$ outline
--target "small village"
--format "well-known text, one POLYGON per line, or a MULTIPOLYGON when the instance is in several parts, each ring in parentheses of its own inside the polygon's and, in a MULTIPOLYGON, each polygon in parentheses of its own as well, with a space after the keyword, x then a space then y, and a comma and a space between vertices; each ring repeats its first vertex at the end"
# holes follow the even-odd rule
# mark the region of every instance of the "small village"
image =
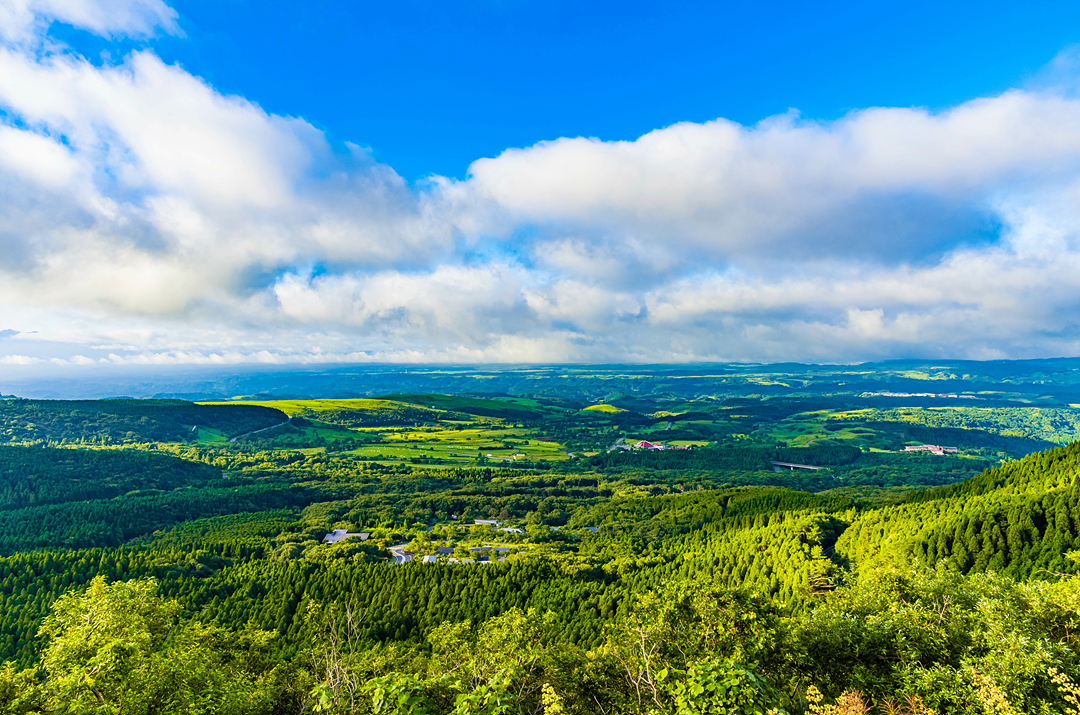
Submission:
MULTIPOLYGON (((390 562, 399 565, 415 561, 426 564, 442 563, 447 564, 492 564, 505 561, 511 556, 529 551, 535 545, 527 543, 506 543, 502 541, 491 541, 472 546, 463 543, 439 545, 437 541, 414 541, 387 547, 390 562)), ((493 537, 501 534, 510 539, 526 537, 526 530, 520 527, 504 526, 501 521, 489 519, 475 519, 471 525, 463 525, 470 529, 488 529, 493 537)), ((351 539, 361 542, 368 542, 372 537, 372 532, 353 532, 339 528, 323 536, 322 543, 326 545, 338 544, 351 539)), ((578 538, 579 534, 567 531, 564 527, 546 526, 547 530, 578 538)), ((579 530, 594 535, 599 531, 597 527, 587 526, 579 530)))
POLYGON ((928 452, 932 454, 940 456, 946 453, 957 453, 959 448, 952 446, 943 446, 931 444, 924 444, 920 445, 913 445, 905 446, 904 452, 928 452))

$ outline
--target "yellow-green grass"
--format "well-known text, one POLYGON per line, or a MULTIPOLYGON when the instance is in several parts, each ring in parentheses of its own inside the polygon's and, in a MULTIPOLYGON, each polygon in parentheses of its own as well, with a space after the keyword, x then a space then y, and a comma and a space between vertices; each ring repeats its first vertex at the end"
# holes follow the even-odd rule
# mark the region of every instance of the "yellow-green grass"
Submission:
POLYGON ((363 411, 376 414, 396 411, 405 408, 431 412, 433 416, 441 411, 412 403, 370 398, 350 398, 348 399, 323 399, 301 400, 219 402, 199 403, 214 405, 234 405, 238 404, 262 406, 278 409, 291 416, 296 415, 345 410, 363 411))
POLYGON ((957 376, 948 372, 931 372, 912 370, 901 371, 897 374, 905 378, 919 380, 955 380, 957 376))
POLYGON ((392 430, 373 428, 362 429, 366 433, 378 432, 382 438, 382 443, 365 446, 355 453, 367 456, 382 454, 390 455, 389 449, 408 450, 408 456, 417 456, 474 459, 477 454, 491 454, 497 457, 507 458, 519 453, 527 455, 524 459, 532 461, 541 460, 554 461, 568 458, 559 443, 537 439, 535 430, 523 428, 491 428, 487 425, 479 424, 463 429, 441 429, 437 428, 392 430), (504 443, 513 444, 507 448, 504 443))
POLYGON ((762 377, 748 376, 747 379, 749 383, 765 386, 781 386, 789 388, 793 386, 787 382, 778 381, 770 377, 762 377))
POLYGON ((598 405, 593 405, 583 408, 583 411, 593 411, 605 413, 617 413, 626 412, 627 410, 608 404, 596 404, 598 405))
POLYGON ((347 453, 356 455, 374 457, 383 456, 398 459, 405 458, 428 457, 452 458, 457 457, 467 457, 471 459, 475 459, 476 453, 468 454, 463 451, 458 454, 452 454, 447 452, 417 448, 402 444, 375 444, 362 447, 347 453))

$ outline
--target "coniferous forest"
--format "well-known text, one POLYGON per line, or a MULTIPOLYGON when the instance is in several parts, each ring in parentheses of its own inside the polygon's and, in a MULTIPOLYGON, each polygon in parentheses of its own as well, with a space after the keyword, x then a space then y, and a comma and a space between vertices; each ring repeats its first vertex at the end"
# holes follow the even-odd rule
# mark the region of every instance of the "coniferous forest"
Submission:
POLYGON ((849 390, 836 375, 777 395, 759 374, 688 387, 593 394, 590 379, 550 392, 403 393, 317 397, 78 401, 0 400, 0 713, 672 714, 725 713, 1077 713, 1080 701, 1080 409, 1072 408, 1064 376, 1060 398, 1035 400, 1047 391, 1041 381, 1003 380, 997 393, 908 398, 849 390))

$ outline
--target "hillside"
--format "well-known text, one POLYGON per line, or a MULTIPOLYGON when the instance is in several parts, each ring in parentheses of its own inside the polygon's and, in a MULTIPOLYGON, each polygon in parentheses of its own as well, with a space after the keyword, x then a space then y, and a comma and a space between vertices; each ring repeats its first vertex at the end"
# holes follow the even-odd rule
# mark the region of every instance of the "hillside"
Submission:
MULTIPOLYGON (((11 427, 42 438, 0 449, 0 657, 13 661, 0 675, 0 693, 23 692, 39 710, 77 687, 55 678, 52 649, 77 634, 78 614, 92 611, 151 629, 134 647, 156 663, 179 655, 213 664, 223 681, 194 681, 196 671, 161 671, 196 688, 225 688, 246 700, 241 712, 296 713, 319 702, 323 712, 373 713, 381 693, 399 693, 411 713, 540 712, 557 704, 566 712, 749 712, 770 706, 801 714, 819 691, 827 703, 908 698, 929 713, 977 713, 1004 699, 1017 712, 1060 712, 1065 701, 1049 670, 1080 678, 1076 639, 1080 582, 1070 551, 1078 549, 1080 442, 1009 460, 988 456, 1004 443, 987 431, 925 426, 956 438, 957 451, 939 455, 883 449, 897 443, 893 424, 865 420, 830 430, 837 408, 812 400, 632 404, 617 413, 484 398, 393 395, 385 399, 291 400, 203 405, 189 403, 20 405, 8 412, 11 427), (103 429, 95 441, 63 439, 74 426, 133 418, 143 431, 135 442, 103 429), (180 416, 205 418, 221 436, 145 441, 180 416), (686 449, 630 449, 637 437, 686 449), (140 613, 173 613, 158 632, 140 613), (323 544, 333 530, 367 535, 323 544), (569 445, 591 442, 604 445, 588 456, 569 445), (26 680, 44 665, 45 681, 26 680)), ((1044 444, 1018 435, 1012 447, 1044 444)))
POLYGON ((273 426, 287 420, 287 416, 276 408, 264 406, 223 407, 211 405, 200 405, 180 400, 117 400, 83 401, 0 399, 0 441, 19 443, 42 441, 113 444, 123 444, 157 441, 193 441, 198 438, 200 429, 208 429, 229 438, 273 426))

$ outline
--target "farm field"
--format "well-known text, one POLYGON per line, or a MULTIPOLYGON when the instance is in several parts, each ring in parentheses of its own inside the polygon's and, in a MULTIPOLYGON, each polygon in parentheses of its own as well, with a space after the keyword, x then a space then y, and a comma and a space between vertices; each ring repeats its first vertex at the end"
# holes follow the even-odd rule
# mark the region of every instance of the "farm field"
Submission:
MULTIPOLYGON (((334 441, 354 439, 364 440, 363 446, 346 450, 348 454, 383 461, 441 460, 449 464, 473 463, 487 459, 508 462, 552 462, 569 458, 562 445, 545 436, 540 428, 517 423, 508 418, 525 416, 534 420, 551 412, 534 401, 521 399, 485 400, 444 396, 407 396, 408 401, 385 399, 308 400, 219 403, 213 404, 244 404, 274 407, 295 418, 302 418, 299 439, 334 441), (411 420, 417 421, 411 428, 401 424, 411 420), (382 421, 383 426, 363 426, 382 421)), ((280 435, 266 434, 265 440, 281 439, 280 435)))

